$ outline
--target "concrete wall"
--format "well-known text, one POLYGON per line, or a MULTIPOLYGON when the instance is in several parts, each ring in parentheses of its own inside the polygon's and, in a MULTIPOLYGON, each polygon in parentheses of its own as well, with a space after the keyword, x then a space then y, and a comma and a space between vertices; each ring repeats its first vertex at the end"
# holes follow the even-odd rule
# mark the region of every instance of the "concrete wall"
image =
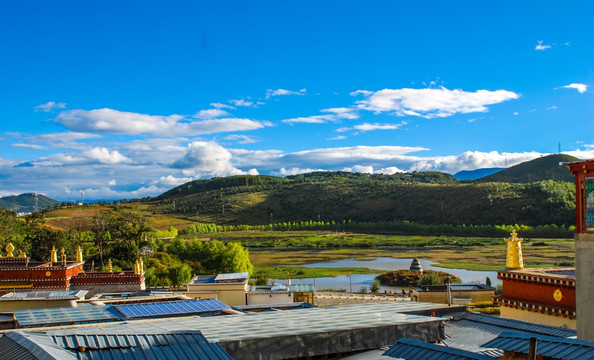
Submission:
POLYGON ((243 305, 247 305, 246 303, 247 283, 202 283, 198 284, 187 284, 188 292, 185 294, 190 294, 189 297, 194 292, 209 292, 213 293, 216 292, 216 298, 229 306, 243 305))
MULTIPOLYGON (((474 303, 481 302, 487 302, 492 301, 495 290, 474 290, 456 291, 452 290, 451 293, 452 298, 463 298, 470 299, 470 302, 474 303)), ((418 291, 413 289, 412 292, 411 297, 414 301, 427 302, 446 304, 447 302, 447 291, 443 290, 425 291, 418 291)))
POLYGON ((6 300, 0 301, 0 312, 11 312, 17 310, 22 310, 35 309, 46 308, 69 307, 77 307, 77 303, 76 300, 24 300, 20 299, 18 300, 6 300))
POLYGON ((566 317, 560 315, 556 316, 554 315, 542 314, 538 312, 530 311, 503 306, 501 306, 501 311, 500 316, 503 317, 532 322, 541 324, 566 328, 573 329, 575 330, 577 325, 576 319, 570 319, 566 317))
POLYGON ((284 292, 282 293, 248 293, 247 298, 247 305, 271 304, 292 303, 293 301, 293 294, 284 292))
POLYGON ((588 233, 575 234, 576 283, 576 305, 577 331, 578 339, 585 340, 594 341, 594 252, 594 234, 588 233))

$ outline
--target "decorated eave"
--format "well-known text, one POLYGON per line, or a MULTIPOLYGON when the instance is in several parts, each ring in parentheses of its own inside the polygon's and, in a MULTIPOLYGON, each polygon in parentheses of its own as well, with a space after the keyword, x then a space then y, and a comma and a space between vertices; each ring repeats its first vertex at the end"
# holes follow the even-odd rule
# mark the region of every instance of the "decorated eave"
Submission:
POLYGON ((575 177, 576 205, 576 233, 590 233, 594 232, 594 211, 592 207, 591 199, 589 206, 587 198, 592 197, 594 178, 594 160, 584 160, 586 161, 563 163, 563 164, 568 166, 571 172, 575 177))
POLYGON ((563 275, 539 274, 523 271, 505 271, 497 271, 497 278, 501 280, 509 280, 528 281, 538 283, 542 283, 556 286, 560 286, 575 287, 576 282, 574 277, 567 275, 563 275))
POLYGON ((567 318, 572 319, 576 317, 576 310, 568 310, 564 308, 547 305, 540 304, 524 301, 504 298, 499 296, 493 298, 494 303, 506 307, 530 311, 536 312, 538 313, 564 317, 567 318))
POLYGON ((586 173, 590 172, 590 173, 594 172, 594 159, 590 160, 588 160, 576 162, 567 162, 562 164, 565 165, 569 166, 571 173, 575 175, 579 173, 586 173))

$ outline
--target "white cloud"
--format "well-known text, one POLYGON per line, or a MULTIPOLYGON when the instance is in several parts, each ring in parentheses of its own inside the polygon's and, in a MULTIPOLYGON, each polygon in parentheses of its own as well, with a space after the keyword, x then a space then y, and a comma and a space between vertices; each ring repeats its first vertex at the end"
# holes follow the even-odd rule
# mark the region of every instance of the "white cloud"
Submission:
POLYGON ((317 115, 313 116, 305 117, 300 117, 282 120, 283 123, 293 124, 296 123, 301 123, 320 124, 325 123, 331 121, 335 121, 336 117, 332 115, 317 115))
POLYGON ((406 171, 399 169, 398 167, 390 166, 392 167, 383 168, 375 171, 375 173, 391 175, 398 173, 402 173, 406 171))
POLYGON ((244 172, 234 167, 232 163, 232 153, 215 142, 196 141, 189 144, 186 154, 180 159, 173 164, 173 167, 183 169, 190 169, 196 174, 207 174, 211 176, 224 176, 244 174, 244 172))
POLYGON ((554 106, 550 106, 545 109, 547 110, 554 110, 558 108, 556 105, 552 105, 554 106))
POLYGON ((223 138, 225 140, 236 141, 241 144, 247 144, 256 143, 260 141, 254 137, 245 135, 229 135, 223 138))
POLYGON ((206 110, 201 110, 192 116, 195 118, 206 119, 216 118, 229 115, 229 113, 223 110, 219 109, 208 109, 206 110))
POLYGON ((583 93, 587 91, 588 85, 580 83, 571 83, 571 84, 564 86, 562 86, 562 88, 575 89, 580 93, 583 93))
POLYGON ((319 111, 329 114, 321 115, 316 115, 304 117, 300 117, 282 120, 282 122, 290 124, 298 123, 302 123, 319 124, 330 122, 338 122, 344 119, 358 119, 359 115, 355 113, 356 109, 348 108, 331 108, 325 109, 319 111))
POLYGON ((172 136, 191 136, 221 132, 244 131, 262 128, 264 124, 250 119, 232 118, 213 119, 198 121, 188 121, 179 115, 161 116, 126 112, 105 108, 94 110, 72 110, 63 112, 56 117, 55 121, 74 131, 89 132, 97 132, 117 134, 147 134, 165 137, 172 136))
POLYGON ((36 106, 35 109, 36 112, 49 112, 54 109, 62 109, 66 108, 66 103, 57 103, 53 101, 48 101, 50 102, 36 106))
POLYGON ((302 168, 292 167, 294 168, 285 169, 287 168, 282 168, 277 171, 270 172, 274 175, 279 176, 288 176, 314 172, 321 171, 328 171, 326 170, 320 169, 302 168))
POLYGON ((331 113, 335 114, 336 118, 345 119, 350 119, 354 120, 359 118, 359 115, 355 113, 356 109, 343 107, 338 107, 340 108, 331 108, 320 110, 320 112, 331 113))
POLYGON ((229 102, 238 107, 250 107, 254 106, 254 103, 251 101, 247 101, 243 99, 239 99, 235 100, 229 100, 229 102))
POLYGON ((538 41, 536 46, 535 49, 536 50, 543 51, 552 48, 552 46, 551 45, 547 45, 543 44, 543 41, 538 41))
POLYGON ((439 171, 453 174, 463 170, 472 170, 481 168, 508 167, 516 164, 534 159, 544 154, 536 152, 514 153, 500 153, 495 151, 487 152, 469 151, 456 156, 456 155, 419 159, 410 167, 409 171, 439 171))
POLYGON ((441 87, 437 88, 413 89, 408 88, 398 89, 386 89, 371 93, 360 90, 354 93, 366 95, 366 99, 357 101, 358 107, 365 110, 373 111, 377 113, 389 111, 399 116, 418 116, 426 118, 445 117, 460 113, 485 112, 489 109, 485 106, 519 98, 518 94, 504 90, 491 91, 487 90, 479 90, 475 92, 468 92, 461 90, 451 90, 441 87))
POLYGON ((83 156, 89 159, 97 160, 101 163, 108 164, 115 164, 124 162, 128 162, 131 160, 121 154, 117 151, 111 151, 103 147, 97 147, 86 151, 83 154, 83 156))
POLYGON ((277 96, 298 95, 304 95, 306 91, 306 89, 302 89, 298 91, 293 91, 279 88, 275 90, 269 89, 266 92, 266 98, 269 99, 270 97, 277 96))
MULTIPOLYGON (((337 136, 326 139, 329 140, 343 140, 347 138, 346 136, 341 135, 337 135, 337 136)), ((340 129, 336 130, 339 131, 340 131, 340 129)))
POLYGON ((219 103, 211 103, 210 105, 218 109, 234 109, 234 107, 230 105, 219 103))
POLYGON ((514 113, 512 114, 516 116, 520 114, 518 112, 514 112, 514 113))
POLYGON ((108 184, 109 186, 113 186, 117 185, 117 181, 114 179, 113 179, 109 181, 108 184))
POLYGON ((16 143, 12 145, 14 147, 27 148, 40 150, 45 149, 81 149, 84 145, 78 142, 78 141, 82 140, 97 139, 102 137, 100 135, 87 133, 75 132, 63 132, 61 133, 54 133, 31 136, 27 136, 22 143, 16 143))
POLYGON ((373 124, 367 123, 363 123, 365 124, 355 125, 353 129, 361 131, 365 131, 386 130, 395 130, 406 124, 407 123, 395 124, 379 124, 377 123, 373 124))
POLYGON ((350 172, 363 173, 372 174, 374 173, 373 166, 367 166, 355 165, 352 167, 346 167, 341 170, 343 171, 350 172))
POLYGON ((169 175, 159 178, 158 183, 164 186, 169 187, 175 187, 184 184, 193 180, 195 180, 191 177, 184 177, 178 178, 174 176, 170 175, 169 175))

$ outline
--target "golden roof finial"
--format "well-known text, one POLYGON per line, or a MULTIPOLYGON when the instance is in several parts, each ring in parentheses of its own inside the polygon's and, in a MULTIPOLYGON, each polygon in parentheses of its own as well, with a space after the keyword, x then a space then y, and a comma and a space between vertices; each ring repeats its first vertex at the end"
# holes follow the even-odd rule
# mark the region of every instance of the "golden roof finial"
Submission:
POLYGON ((83 251, 81 247, 79 246, 78 246, 76 254, 76 261, 80 263, 81 262, 83 262, 83 251))
POLYGON ((13 252, 15 249, 12 243, 9 243, 6 247, 5 249, 7 253, 7 257, 12 258, 10 257, 14 257, 13 252))
POLYGON ((61 262, 62 266, 66 266, 66 259, 65 250, 63 247, 61 250, 61 262))
POLYGON ((57 263, 58 262, 57 257, 57 249, 56 251, 55 246, 52 246, 52 249, 50 251, 50 262, 55 263, 57 263))
POLYGON ((21 250, 19 250, 19 254, 18 257, 21 258, 25 258, 27 257, 25 252, 24 252, 21 250))
POLYGON ((143 261, 141 256, 139 259, 139 272, 141 275, 144 271, 144 266, 143 261))
POLYGON ((139 275, 140 274, 139 267, 140 269, 140 264, 138 258, 135 262, 134 267, 134 273, 135 275, 139 275))
POLYGON ((108 272, 112 273, 113 271, 113 269, 111 259, 109 259, 108 262, 108 272))
POLYGON ((523 262, 522 249, 521 244, 524 238, 518 238, 515 229, 510 234, 510 238, 503 239, 507 242, 507 249, 506 270, 523 270, 524 267, 523 262))

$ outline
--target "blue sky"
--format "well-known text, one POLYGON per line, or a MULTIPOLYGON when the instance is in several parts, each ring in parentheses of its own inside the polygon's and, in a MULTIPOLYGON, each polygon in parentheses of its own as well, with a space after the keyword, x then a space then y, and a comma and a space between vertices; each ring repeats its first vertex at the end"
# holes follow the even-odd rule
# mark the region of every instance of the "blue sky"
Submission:
POLYGON ((375 2, 335 1, 189 1, 167 2, 135 1, 0 1, 0 121, 0 197, 34 191, 61 200, 76 200, 82 189, 88 199, 136 198, 156 195, 190 180, 240 174, 269 174, 283 176, 316 170, 339 170, 390 174, 403 171, 441 171, 450 173, 488 167, 504 167, 559 151, 585 159, 594 157, 593 105, 594 47, 593 3, 586 1, 465 1, 375 2))

